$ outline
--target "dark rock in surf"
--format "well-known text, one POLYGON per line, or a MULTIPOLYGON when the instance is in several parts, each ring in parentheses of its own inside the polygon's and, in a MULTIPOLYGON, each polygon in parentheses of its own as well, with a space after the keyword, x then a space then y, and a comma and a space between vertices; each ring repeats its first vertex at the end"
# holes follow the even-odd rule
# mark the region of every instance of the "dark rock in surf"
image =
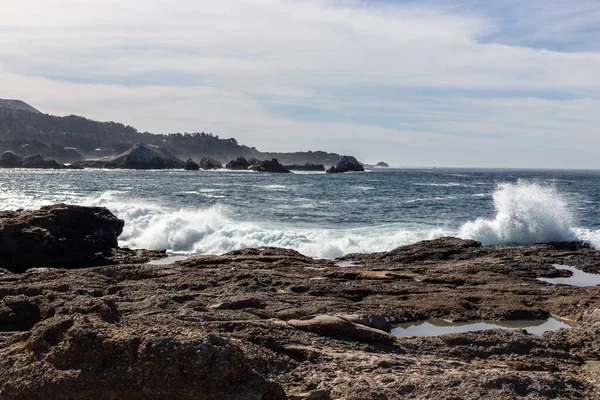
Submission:
POLYGON ((249 161, 244 157, 238 157, 237 159, 229 161, 226 165, 226 168, 230 170, 247 170, 250 165, 249 161))
POLYGON ((223 168, 222 163, 214 159, 207 157, 203 157, 200 161, 199 165, 201 169, 208 170, 221 169, 223 168))
POLYGON ((325 172, 330 173, 340 173, 354 171, 364 171, 364 167, 359 163, 355 157, 351 156, 342 156, 341 160, 337 164, 325 172))
POLYGON ((124 223, 104 207, 88 207, 58 204, 31 211, 0 211, 0 267, 13 272, 22 272, 32 267, 75 268, 111 264, 107 258, 113 249, 118 247, 117 239, 123 229, 124 223))
POLYGON ((250 168, 251 169, 258 172, 283 173, 290 173, 289 170, 279 163, 277 159, 261 161, 251 165, 250 168))
POLYGON ((16 168, 21 167, 24 158, 12 152, 8 151, 6 151, 0 155, 0 167, 7 168, 16 168))
POLYGON ((33 156, 28 156, 24 158, 21 167, 24 168, 52 169, 64 169, 65 165, 54 160, 46 160, 40 155, 31 155, 33 156))
POLYGON ((90 168, 110 168, 133 169, 177 169, 185 167, 185 162, 177 158, 165 148, 138 143, 123 153, 115 157, 107 157, 98 159, 78 161, 72 165, 90 168))
POLYGON ((62 169, 67 168, 65 165, 54 160, 46 160, 40 155, 33 155, 25 157, 22 157, 12 152, 8 151, 0 155, 0 167, 9 168, 26 168, 49 169, 62 169))
POLYGON ((184 167, 185 170, 199 170, 200 168, 199 164, 194 161, 191 158, 187 160, 184 167))
POLYGON ((323 164, 313 164, 307 163, 305 164, 300 164, 284 165, 284 167, 291 171, 295 170, 302 171, 325 171, 325 168, 323 164))
POLYGON ((384 162, 378 162, 376 165, 376 167, 383 168, 388 168, 390 167, 389 164, 388 164, 384 162))

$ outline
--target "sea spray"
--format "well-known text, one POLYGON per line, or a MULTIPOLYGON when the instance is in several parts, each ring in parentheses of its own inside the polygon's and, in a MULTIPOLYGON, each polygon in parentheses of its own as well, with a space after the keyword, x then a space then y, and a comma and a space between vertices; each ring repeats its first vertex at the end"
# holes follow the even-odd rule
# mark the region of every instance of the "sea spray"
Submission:
POLYGON ((458 232, 459 237, 475 239, 485 244, 514 243, 522 244, 561 241, 569 241, 578 239, 573 229, 574 225, 574 216, 564 195, 558 193, 555 187, 520 180, 516 183, 501 183, 493 194, 493 198, 496 214, 493 220, 481 218, 463 225, 458 232))
POLYGON ((218 205, 197 209, 172 209, 163 205, 146 202, 142 200, 122 200, 119 192, 111 191, 104 193, 97 197, 88 199, 87 204, 105 206, 125 221, 125 228, 119 239, 121 246, 135 248, 159 249, 164 248, 175 253, 200 254, 219 254, 238 249, 265 246, 271 246, 295 249, 305 255, 321 258, 335 258, 350 253, 366 253, 389 250, 399 246, 451 234, 449 230, 422 224, 384 224, 376 226, 337 229, 318 227, 301 227, 290 224, 248 221, 242 221, 237 213, 228 206, 218 205))

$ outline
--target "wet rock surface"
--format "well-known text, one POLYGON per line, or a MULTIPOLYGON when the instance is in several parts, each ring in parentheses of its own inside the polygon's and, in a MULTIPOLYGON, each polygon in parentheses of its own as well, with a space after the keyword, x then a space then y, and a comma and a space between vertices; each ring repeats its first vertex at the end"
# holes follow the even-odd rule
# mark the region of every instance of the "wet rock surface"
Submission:
POLYGON ((341 173, 354 171, 355 172, 360 172, 364 171, 364 167, 359 163, 355 157, 351 156, 343 156, 337 164, 326 171, 328 173, 341 173))
POLYGON ((78 270, 37 269, 18 274, 0 274, 0 323, 7 327, 0 335, 0 398, 197 399, 221 398, 368 399, 433 398, 458 399, 571 398, 600 399, 600 377, 588 366, 600 359, 600 295, 598 287, 551 286, 535 278, 566 272, 554 269, 553 264, 574 265, 586 271, 600 271, 600 252, 574 242, 523 246, 482 246, 476 242, 445 238, 375 254, 357 254, 344 257, 352 266, 338 267, 336 261, 312 259, 292 250, 272 248, 245 249, 218 256, 197 256, 165 266, 143 264, 113 265, 78 270), (534 336, 520 330, 493 330, 428 337, 393 337, 385 330, 396 323, 433 318, 461 321, 545 318, 551 315, 578 320, 582 326, 534 336))
POLYGON ((118 247, 117 239, 125 224, 104 207, 87 207, 59 204, 58 205, 46 206, 34 211, 0 211, 0 267, 15 272, 21 272, 28 268, 35 267, 78 268, 110 263, 107 259, 113 249, 118 247))
POLYGON ((200 168, 206 170, 221 169, 223 168, 222 163, 214 159, 208 157, 204 157, 200 160, 199 164, 200 168))

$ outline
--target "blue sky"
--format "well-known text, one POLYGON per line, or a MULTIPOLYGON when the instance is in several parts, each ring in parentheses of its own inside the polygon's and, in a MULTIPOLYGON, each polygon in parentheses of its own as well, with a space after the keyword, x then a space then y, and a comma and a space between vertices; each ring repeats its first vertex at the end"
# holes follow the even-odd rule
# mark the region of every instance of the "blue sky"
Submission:
POLYGON ((41 110, 58 115, 77 114, 100 120, 117 120, 151 132, 208 131, 261 149, 274 151, 325 150, 355 155, 368 163, 383 160, 397 166, 430 166, 600 168, 595 151, 600 143, 600 0, 540 1, 495 0, 485 1, 233 0, 210 1, 122 0, 32 0, 3 5, 0 19, 0 98, 21 98, 41 110))

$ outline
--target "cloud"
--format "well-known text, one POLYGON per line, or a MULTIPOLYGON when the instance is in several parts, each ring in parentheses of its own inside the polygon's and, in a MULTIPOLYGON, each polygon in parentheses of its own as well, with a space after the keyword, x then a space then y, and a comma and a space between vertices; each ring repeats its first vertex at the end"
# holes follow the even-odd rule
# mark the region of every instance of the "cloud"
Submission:
MULTIPOLYGON (((396 164, 465 165, 472 160, 490 166, 557 166, 557 156, 566 145, 582 152, 599 142, 595 135, 600 113, 600 53, 593 50, 598 36, 591 27, 592 16, 600 11, 599 4, 581 0, 569 2, 570 8, 555 2, 516 3, 459 1, 455 2, 401 2, 254 0, 203 1, 77 0, 33 1, 4 4, 0 20, 0 80, 3 96, 23 98, 44 111, 60 114, 75 113, 102 120, 118 120, 152 132, 207 130, 267 150, 322 149, 357 154, 369 160, 387 159, 396 164)), ((596 158, 591 156, 561 161, 561 166, 593 166, 596 158)))

